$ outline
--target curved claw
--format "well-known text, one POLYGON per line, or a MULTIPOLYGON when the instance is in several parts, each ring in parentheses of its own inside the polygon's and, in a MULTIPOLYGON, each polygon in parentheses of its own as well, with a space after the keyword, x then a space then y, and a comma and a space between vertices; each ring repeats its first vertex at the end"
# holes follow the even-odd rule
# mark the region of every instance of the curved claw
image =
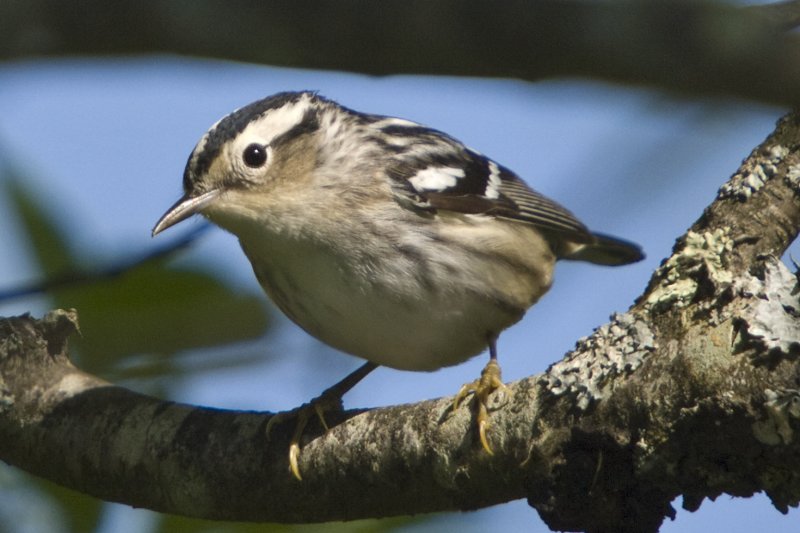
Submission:
POLYGON ((268 442, 270 439, 270 437, 273 426, 281 423, 287 417, 282 413, 277 413, 272 415, 268 421, 265 428, 265 436, 268 442))
POLYGON ((311 404, 307 404, 299 408, 296 428, 294 433, 290 442, 289 455, 289 466, 292 473, 298 481, 302 481, 298 464, 300 452, 300 441, 308 421, 310 415, 309 410, 313 407, 325 427, 325 431, 329 431, 322 417, 322 410, 317 404, 312 402, 311 404))
POLYGON ((493 456, 494 453, 489 444, 486 435, 486 429, 488 425, 488 420, 482 420, 478 422, 479 437, 483 448, 489 455, 493 456))
POLYGON ((457 410, 461 402, 466 396, 472 392, 474 392, 479 383, 476 379, 476 381, 462 385, 455 397, 453 402, 452 409, 453 411, 457 410))
MULTIPOLYGON (((325 407, 331 408, 330 405, 324 403, 324 400, 321 399, 320 402, 312 404, 319 421, 322 426, 327 433, 330 429, 326 422, 324 417, 325 407)), ((341 409, 341 398, 337 398, 336 408, 341 409)))
POLYGON ((299 468, 298 463, 300 451, 300 447, 298 442, 291 442, 289 450, 289 461, 290 469, 293 475, 298 481, 302 481, 302 477, 299 468))

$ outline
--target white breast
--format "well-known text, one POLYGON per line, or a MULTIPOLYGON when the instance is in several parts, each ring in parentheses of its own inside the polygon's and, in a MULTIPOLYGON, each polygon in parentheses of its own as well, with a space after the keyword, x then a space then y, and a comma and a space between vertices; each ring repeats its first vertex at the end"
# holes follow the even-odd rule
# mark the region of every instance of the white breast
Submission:
POLYGON ((470 222, 457 234, 472 246, 488 246, 485 254, 476 257, 465 247, 456 245, 434 254, 438 261, 422 261, 421 257, 430 256, 423 247, 441 247, 448 230, 440 231, 436 240, 417 232, 411 236, 387 227, 378 249, 373 239, 350 241, 348 247, 338 248, 299 238, 282 238, 258 228, 245 232, 239 231, 240 241, 262 286, 279 308, 307 332, 333 347, 384 366, 410 370, 432 370, 461 362, 483 351, 489 338, 519 320, 523 314, 549 287, 554 259, 547 245, 536 232, 518 224, 520 234, 502 232, 501 239, 491 225, 470 222), (496 261, 497 253, 501 257, 513 256, 507 261, 496 261), (397 253, 405 247, 407 254, 397 253))

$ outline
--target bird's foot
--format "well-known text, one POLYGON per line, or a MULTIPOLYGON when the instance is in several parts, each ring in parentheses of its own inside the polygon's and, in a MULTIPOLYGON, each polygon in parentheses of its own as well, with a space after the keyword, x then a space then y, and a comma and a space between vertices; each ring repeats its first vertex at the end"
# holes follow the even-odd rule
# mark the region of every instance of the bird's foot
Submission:
POLYGON ((342 396, 378 366, 371 362, 367 362, 340 381, 327 389, 320 395, 309 402, 295 409, 273 415, 267 423, 265 430, 268 441, 272 428, 276 425, 293 418, 297 419, 296 427, 289 446, 289 467, 291 472, 297 480, 302 481, 299 466, 300 444, 305 428, 310 420, 315 414, 326 433, 329 429, 324 417, 326 412, 343 411, 342 396))
POLYGON ((485 451, 493 456, 493 451, 489 443, 486 435, 490 420, 489 409, 489 396, 498 389, 507 390, 501 378, 501 369, 495 358, 492 358, 482 370, 480 378, 470 383, 464 384, 456 395, 453 405, 453 410, 456 410, 464 398, 471 393, 475 395, 477 411, 475 417, 481 444, 485 451))
POLYGON ((287 411, 274 414, 267 423, 265 430, 268 441, 273 427, 291 419, 296 419, 296 426, 289 447, 289 467, 292 474, 297 480, 302 481, 299 467, 300 443, 304 432, 309 420, 316 416, 326 433, 330 429, 325 420, 325 412, 341 411, 343 407, 342 402, 342 396, 332 388, 326 390, 319 396, 297 408, 287 411))

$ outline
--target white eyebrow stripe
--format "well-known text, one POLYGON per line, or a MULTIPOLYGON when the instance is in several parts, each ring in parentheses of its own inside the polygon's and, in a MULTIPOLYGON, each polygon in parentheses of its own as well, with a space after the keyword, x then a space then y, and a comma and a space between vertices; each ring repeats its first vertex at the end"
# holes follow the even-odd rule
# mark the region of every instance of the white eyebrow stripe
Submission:
POLYGON ((307 96, 305 96, 296 102, 269 110, 258 119, 250 123, 237 137, 269 144, 277 137, 287 132, 302 121, 310 107, 310 102, 307 96))

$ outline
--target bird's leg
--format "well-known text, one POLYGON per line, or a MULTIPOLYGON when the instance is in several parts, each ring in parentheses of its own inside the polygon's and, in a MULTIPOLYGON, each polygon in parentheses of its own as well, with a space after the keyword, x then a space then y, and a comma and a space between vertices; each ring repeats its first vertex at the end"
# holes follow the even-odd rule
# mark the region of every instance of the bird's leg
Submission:
POLYGON ((298 464, 300 452, 300 442, 305 428, 310 418, 315 414, 326 431, 330 430, 324 418, 325 411, 342 410, 342 397, 373 370, 378 367, 377 363, 367 362, 338 382, 324 391, 318 396, 302 406, 287 412, 277 413, 270 418, 266 426, 265 431, 268 439, 273 426, 293 417, 298 418, 294 433, 290 442, 289 455, 289 464, 291 472, 297 480, 302 480, 298 464))
POLYGON ((488 340, 489 345, 490 359, 482 371, 479 379, 463 385, 454 399, 453 410, 457 409, 461 401, 470 393, 474 393, 477 405, 476 420, 480 441, 485 451, 493 456, 493 452, 486 437, 486 430, 489 424, 488 397, 498 389, 505 389, 501 376, 501 369, 497 361, 496 336, 490 336, 488 340))

